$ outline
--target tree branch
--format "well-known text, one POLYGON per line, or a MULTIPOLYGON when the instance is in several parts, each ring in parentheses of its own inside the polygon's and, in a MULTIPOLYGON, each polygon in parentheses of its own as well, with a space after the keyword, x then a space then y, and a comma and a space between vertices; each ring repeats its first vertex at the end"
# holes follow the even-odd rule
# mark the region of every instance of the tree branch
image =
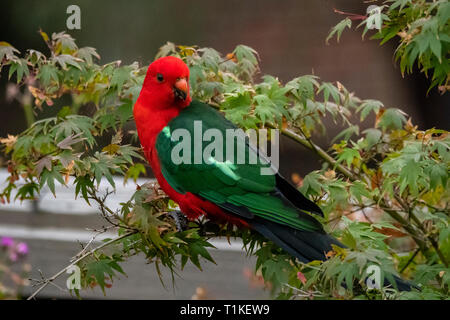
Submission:
POLYGON ((43 282, 37 290, 31 295, 27 298, 27 300, 31 300, 35 298, 38 293, 44 289, 44 288, 55 280, 67 271, 71 266, 75 265, 81 261, 89 256, 93 255, 95 252, 112 244, 115 242, 125 238, 138 232, 136 231, 130 231, 116 238, 106 242, 95 248, 94 248, 82 255, 67 266, 55 274, 51 277, 43 281, 43 282))
MULTIPOLYGON (((290 129, 282 129, 281 132, 286 136, 318 154, 321 158, 327 162, 352 181, 358 180, 357 176, 343 165, 339 163, 325 151, 317 145, 312 142, 311 140, 301 136, 290 129)), ((395 220, 401 223, 403 227, 411 236, 419 247, 422 252, 425 252, 427 247, 422 235, 412 226, 395 210, 390 209, 383 199, 382 202, 384 207, 383 210, 391 216, 395 220)), ((443 256, 434 240, 428 237, 424 233, 424 237, 428 238, 442 261, 446 266, 447 264, 444 256, 443 256)), ((267 125, 273 128, 277 128, 272 123, 267 125)), ((423 233, 423 226, 419 226, 420 231, 423 233)))
POLYGON ((429 241, 435 250, 439 257, 446 267, 448 267, 448 263, 445 257, 442 253, 437 242, 436 241, 434 237, 428 234, 423 225, 416 215, 415 215, 410 206, 406 203, 405 203, 396 193, 395 198, 403 208, 409 215, 413 220, 424 235, 429 241))
MULTIPOLYGON (((282 129, 281 132, 286 136, 299 143, 309 149, 315 152, 324 160, 334 167, 340 172, 348 178, 352 180, 357 180, 357 178, 354 173, 353 173, 346 167, 339 163, 325 151, 319 146, 315 144, 309 139, 303 137, 290 129, 282 129)), ((274 128, 276 127, 270 124, 270 126, 274 128)))

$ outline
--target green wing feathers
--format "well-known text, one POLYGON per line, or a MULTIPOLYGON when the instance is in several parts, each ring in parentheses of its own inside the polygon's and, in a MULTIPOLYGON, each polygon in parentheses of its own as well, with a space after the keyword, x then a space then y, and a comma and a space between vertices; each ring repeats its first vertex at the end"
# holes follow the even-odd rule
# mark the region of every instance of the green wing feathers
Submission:
POLYGON ((191 192, 233 213, 247 218, 255 216, 305 231, 323 231, 320 223, 308 214, 297 208, 287 201, 277 192, 275 175, 261 175, 261 168, 270 168, 270 163, 260 158, 242 137, 236 137, 233 161, 222 159, 214 154, 211 158, 195 163, 194 154, 194 145, 202 144, 202 151, 212 141, 205 141, 200 137, 196 137, 194 144, 194 121, 201 121, 203 132, 211 128, 219 130, 223 138, 223 155, 226 155, 226 129, 236 129, 236 127, 210 106, 194 100, 189 107, 184 109, 176 118, 172 119, 157 137, 156 148, 160 161, 162 174, 171 186, 179 193, 191 192), (177 129, 187 130, 191 139, 189 154, 179 153, 189 163, 174 163, 172 156, 175 146, 185 138, 173 139, 177 129), (238 144, 242 142, 245 149, 245 164, 239 164, 236 159, 238 152, 238 144), (251 157, 259 160, 254 164, 248 162, 251 157))

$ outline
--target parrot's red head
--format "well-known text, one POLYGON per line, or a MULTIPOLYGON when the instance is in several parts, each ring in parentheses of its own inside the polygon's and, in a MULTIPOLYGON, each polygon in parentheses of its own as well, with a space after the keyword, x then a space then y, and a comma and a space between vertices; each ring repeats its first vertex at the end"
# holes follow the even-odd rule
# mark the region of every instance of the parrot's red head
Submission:
POLYGON ((163 109, 173 107, 183 108, 189 105, 191 101, 189 90, 189 67, 179 58, 171 56, 167 56, 158 59, 151 63, 148 69, 143 85, 141 95, 145 92, 146 100, 151 101, 151 109, 163 109))
POLYGON ((181 59, 171 56, 160 58, 151 63, 149 67, 139 96, 134 106, 133 111, 139 138, 147 158, 148 158, 153 168, 158 161, 150 157, 148 152, 153 149, 157 136, 162 129, 166 126, 169 121, 178 115, 180 111, 191 103, 191 99, 189 91, 189 68, 181 59))

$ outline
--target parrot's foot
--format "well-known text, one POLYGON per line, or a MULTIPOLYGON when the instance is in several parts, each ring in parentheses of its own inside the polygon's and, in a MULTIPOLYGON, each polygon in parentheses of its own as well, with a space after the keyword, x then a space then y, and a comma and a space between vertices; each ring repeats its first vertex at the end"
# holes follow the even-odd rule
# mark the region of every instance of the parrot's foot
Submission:
POLYGON ((180 211, 179 210, 175 210, 170 212, 169 213, 169 214, 175 221, 176 226, 178 231, 181 232, 186 230, 188 225, 188 221, 184 214, 180 211))

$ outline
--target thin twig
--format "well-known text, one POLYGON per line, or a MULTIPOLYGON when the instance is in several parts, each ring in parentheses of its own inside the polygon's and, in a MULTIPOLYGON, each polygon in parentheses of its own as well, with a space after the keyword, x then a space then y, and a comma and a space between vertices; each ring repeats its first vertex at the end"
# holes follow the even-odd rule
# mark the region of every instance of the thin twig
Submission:
MULTIPOLYGON (((428 238, 439 256, 445 265, 447 265, 445 258, 439 249, 437 244, 434 239, 427 236, 424 231, 423 226, 419 223, 419 230, 417 230, 412 226, 395 210, 389 208, 384 199, 381 200, 384 211, 389 214, 392 218, 401 223, 403 227, 411 236, 420 248, 422 252, 426 252, 426 244, 423 238, 428 238), (423 232, 423 235, 419 234, 423 232)), ((352 181, 358 180, 357 176, 344 166, 340 164, 325 151, 311 141, 309 141, 289 129, 282 129, 282 133, 311 150, 315 150, 318 155, 347 177, 352 181)))
POLYGON ((93 236, 91 238, 87 244, 85 245, 83 245, 80 241, 80 244, 82 248, 82 250, 69 260, 72 261, 83 255, 87 250, 89 247, 99 235, 107 231, 107 230, 106 226, 103 230, 97 231, 97 233, 93 236))
MULTIPOLYGON (((335 217, 325 222, 325 224, 328 224, 336 220, 338 220, 345 216, 347 216, 359 211, 362 211, 367 208, 371 208, 376 204, 370 204, 372 205, 357 206, 357 208, 343 214, 335 217)), ((364 213, 364 212, 362 213, 366 216, 364 213)))
POLYGON ((408 204, 406 204, 396 193, 395 198, 416 224, 417 226, 422 232, 429 241, 435 250, 439 257, 446 267, 448 267, 448 263, 445 257, 441 251, 437 242, 431 235, 427 234, 426 230, 421 222, 414 213, 408 204))
POLYGON ((325 151, 317 145, 312 142, 313 141, 307 139, 296 133, 290 129, 282 129, 281 132, 286 136, 301 144, 309 149, 314 151, 324 160, 330 164, 334 167, 348 178, 352 180, 357 180, 357 177, 346 167, 339 163, 325 151))
POLYGON ((48 285, 63 274, 71 267, 75 265, 87 257, 94 254, 97 251, 101 249, 110 245, 115 242, 125 238, 138 232, 136 231, 131 231, 129 232, 124 234, 120 236, 102 244, 80 256, 79 258, 75 260, 67 266, 55 274, 53 276, 42 281, 43 282, 39 288, 31 295, 27 298, 27 300, 31 300, 35 298, 37 294, 41 291, 48 285))
POLYGON ((408 261, 402 268, 399 272, 399 273, 403 273, 406 269, 413 261, 416 256, 420 251, 420 248, 418 248, 411 257, 408 261))
MULTIPOLYGON (((387 213, 394 219, 402 224, 404 229, 408 232, 420 248, 422 252, 426 252, 426 245, 423 237, 425 237, 429 239, 443 263, 447 265, 445 258, 438 248, 437 244, 433 238, 428 237, 425 233, 421 224, 419 226, 419 230, 417 230, 412 226, 395 210, 389 208, 383 198, 382 203, 385 208, 382 209, 387 213), (423 236, 420 233, 424 233, 423 236)), ((330 164, 347 177, 352 181, 358 180, 358 177, 347 168, 341 164, 340 164, 325 151, 311 141, 304 138, 289 129, 282 129, 282 133, 294 140, 298 142, 306 147, 311 150, 315 150, 319 156, 330 164)))
POLYGON ((106 206, 105 202, 107 197, 112 193, 107 190, 106 195, 102 198, 104 199, 100 199, 95 192, 91 191, 88 193, 90 194, 89 198, 95 201, 99 204, 100 211, 102 212, 102 216, 107 222, 116 227, 122 228, 134 231, 136 231, 136 229, 128 226, 127 224, 120 215, 115 212, 107 206, 106 206), (113 216, 116 220, 120 221, 123 224, 119 224, 113 221, 109 218, 108 213, 113 216))

